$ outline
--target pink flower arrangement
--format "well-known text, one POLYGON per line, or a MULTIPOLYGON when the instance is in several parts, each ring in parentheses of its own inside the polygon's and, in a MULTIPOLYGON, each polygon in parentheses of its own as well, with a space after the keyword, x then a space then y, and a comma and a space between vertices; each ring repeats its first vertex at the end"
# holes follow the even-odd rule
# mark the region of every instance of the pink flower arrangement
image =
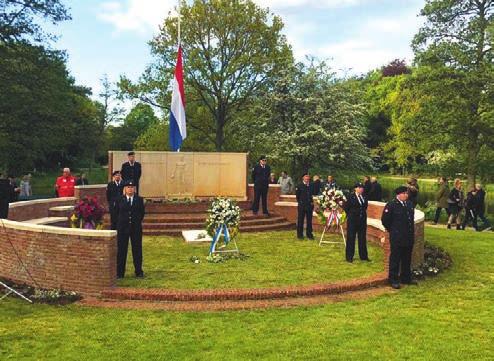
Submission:
POLYGON ((76 204, 72 213, 69 217, 71 227, 76 228, 97 229, 101 229, 103 224, 103 218, 105 210, 99 203, 97 197, 85 197, 76 204))

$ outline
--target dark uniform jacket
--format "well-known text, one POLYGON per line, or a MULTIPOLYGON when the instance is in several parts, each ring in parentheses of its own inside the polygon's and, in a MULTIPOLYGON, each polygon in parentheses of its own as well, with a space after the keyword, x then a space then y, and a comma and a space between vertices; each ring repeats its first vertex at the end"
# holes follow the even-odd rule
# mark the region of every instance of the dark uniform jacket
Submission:
POLYGON ((484 214, 485 208, 485 196, 486 194, 484 190, 483 189, 479 189, 481 190, 478 190, 475 197, 476 197, 476 210, 478 214, 484 214))
POLYGON ((268 188, 271 170, 269 166, 267 165, 263 168, 260 164, 256 164, 258 165, 255 165, 252 171, 252 180, 256 188, 268 188))
POLYGON ((414 209, 413 204, 409 201, 404 202, 405 206, 396 198, 387 203, 383 211, 381 220, 384 227, 390 234, 390 242, 392 245, 405 246, 413 246, 414 240, 414 209))
POLYGON ((129 205, 128 201, 126 196, 122 196, 115 201, 115 207, 118 214, 117 227, 118 232, 130 232, 131 226, 134 231, 138 230, 142 230, 142 222, 145 214, 145 210, 143 198, 135 194, 133 200, 132 205, 129 205))
POLYGON ((132 167, 129 162, 126 162, 122 164, 121 171, 122 179, 125 181, 131 180, 136 183, 136 186, 138 184, 142 174, 142 168, 140 163, 136 161, 132 167))
POLYGON ((9 202, 11 202, 15 199, 14 189, 11 185, 8 179, 0 179, 0 218, 7 218, 8 214, 9 206, 9 202))
POLYGON ((377 182, 371 182, 371 186, 368 198, 368 200, 375 201, 381 201, 382 199, 382 188, 380 184, 376 181, 377 182))
POLYGON ((366 210, 367 212, 368 203, 367 199, 362 195, 363 202, 362 206, 356 196, 355 191, 347 197, 347 201, 344 205, 344 209, 347 215, 347 218, 356 220, 359 219, 366 219, 367 215, 366 210))
POLYGON ((307 186, 303 182, 299 184, 298 184, 296 188, 296 198, 299 206, 308 209, 309 209, 314 206, 313 205, 314 186, 314 184, 309 182, 307 186))
POLYGON ((113 181, 109 183, 108 183, 106 191, 106 197, 109 207, 110 211, 115 205, 115 201, 120 197, 123 195, 123 181, 120 181, 118 187, 117 184, 113 181))
POLYGON ((472 193, 474 192, 468 192, 467 195, 465 203, 465 208, 469 210, 477 211, 479 207, 478 206, 478 201, 479 201, 475 194, 472 193))

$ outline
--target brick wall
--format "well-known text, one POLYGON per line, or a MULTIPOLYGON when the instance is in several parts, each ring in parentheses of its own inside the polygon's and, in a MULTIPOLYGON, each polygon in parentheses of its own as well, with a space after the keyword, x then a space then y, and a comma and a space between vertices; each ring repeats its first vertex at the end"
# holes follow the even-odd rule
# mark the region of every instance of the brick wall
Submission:
POLYGON ((57 198, 37 200, 16 202, 10 204, 9 209, 9 215, 7 219, 17 221, 24 221, 32 219, 43 218, 48 216, 50 208, 58 206, 62 206, 73 205, 77 199, 73 197, 67 197, 65 198, 57 198))
POLYGON ((75 291, 85 295, 97 295, 103 289, 114 286, 116 278, 116 231, 97 231, 73 229, 33 225, 5 220, 0 226, 0 277, 6 278, 16 282, 44 288, 58 288, 75 291), (34 283, 21 265, 13 249, 12 245, 34 279, 34 283))

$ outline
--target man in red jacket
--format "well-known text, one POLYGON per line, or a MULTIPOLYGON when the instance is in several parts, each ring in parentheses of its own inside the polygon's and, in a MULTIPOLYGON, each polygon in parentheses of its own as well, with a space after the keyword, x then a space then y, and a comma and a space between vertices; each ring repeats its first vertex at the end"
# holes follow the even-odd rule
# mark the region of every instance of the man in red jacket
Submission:
POLYGON ((74 190, 76 179, 71 175, 70 170, 69 168, 64 168, 63 171, 63 175, 57 178, 55 186, 55 189, 58 197, 73 197, 74 195, 74 190))

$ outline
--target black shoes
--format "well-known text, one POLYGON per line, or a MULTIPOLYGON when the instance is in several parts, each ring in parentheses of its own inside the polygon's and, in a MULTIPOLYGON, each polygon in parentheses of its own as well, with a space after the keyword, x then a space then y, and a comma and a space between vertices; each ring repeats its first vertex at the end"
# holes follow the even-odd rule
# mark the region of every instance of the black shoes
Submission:
POLYGON ((144 273, 143 272, 136 274, 136 276, 134 277, 139 278, 144 278, 144 273))
POLYGON ((361 261, 371 262, 371 259, 367 258, 365 259, 361 259, 361 261))
POLYGON ((310 240, 314 240, 314 238, 311 234, 311 236, 306 237, 310 240))
POLYGON ((394 289, 400 289, 401 287, 399 283, 391 283, 391 287, 394 289))
POLYGON ((353 263, 353 259, 346 259, 346 262, 351 263, 353 263))

